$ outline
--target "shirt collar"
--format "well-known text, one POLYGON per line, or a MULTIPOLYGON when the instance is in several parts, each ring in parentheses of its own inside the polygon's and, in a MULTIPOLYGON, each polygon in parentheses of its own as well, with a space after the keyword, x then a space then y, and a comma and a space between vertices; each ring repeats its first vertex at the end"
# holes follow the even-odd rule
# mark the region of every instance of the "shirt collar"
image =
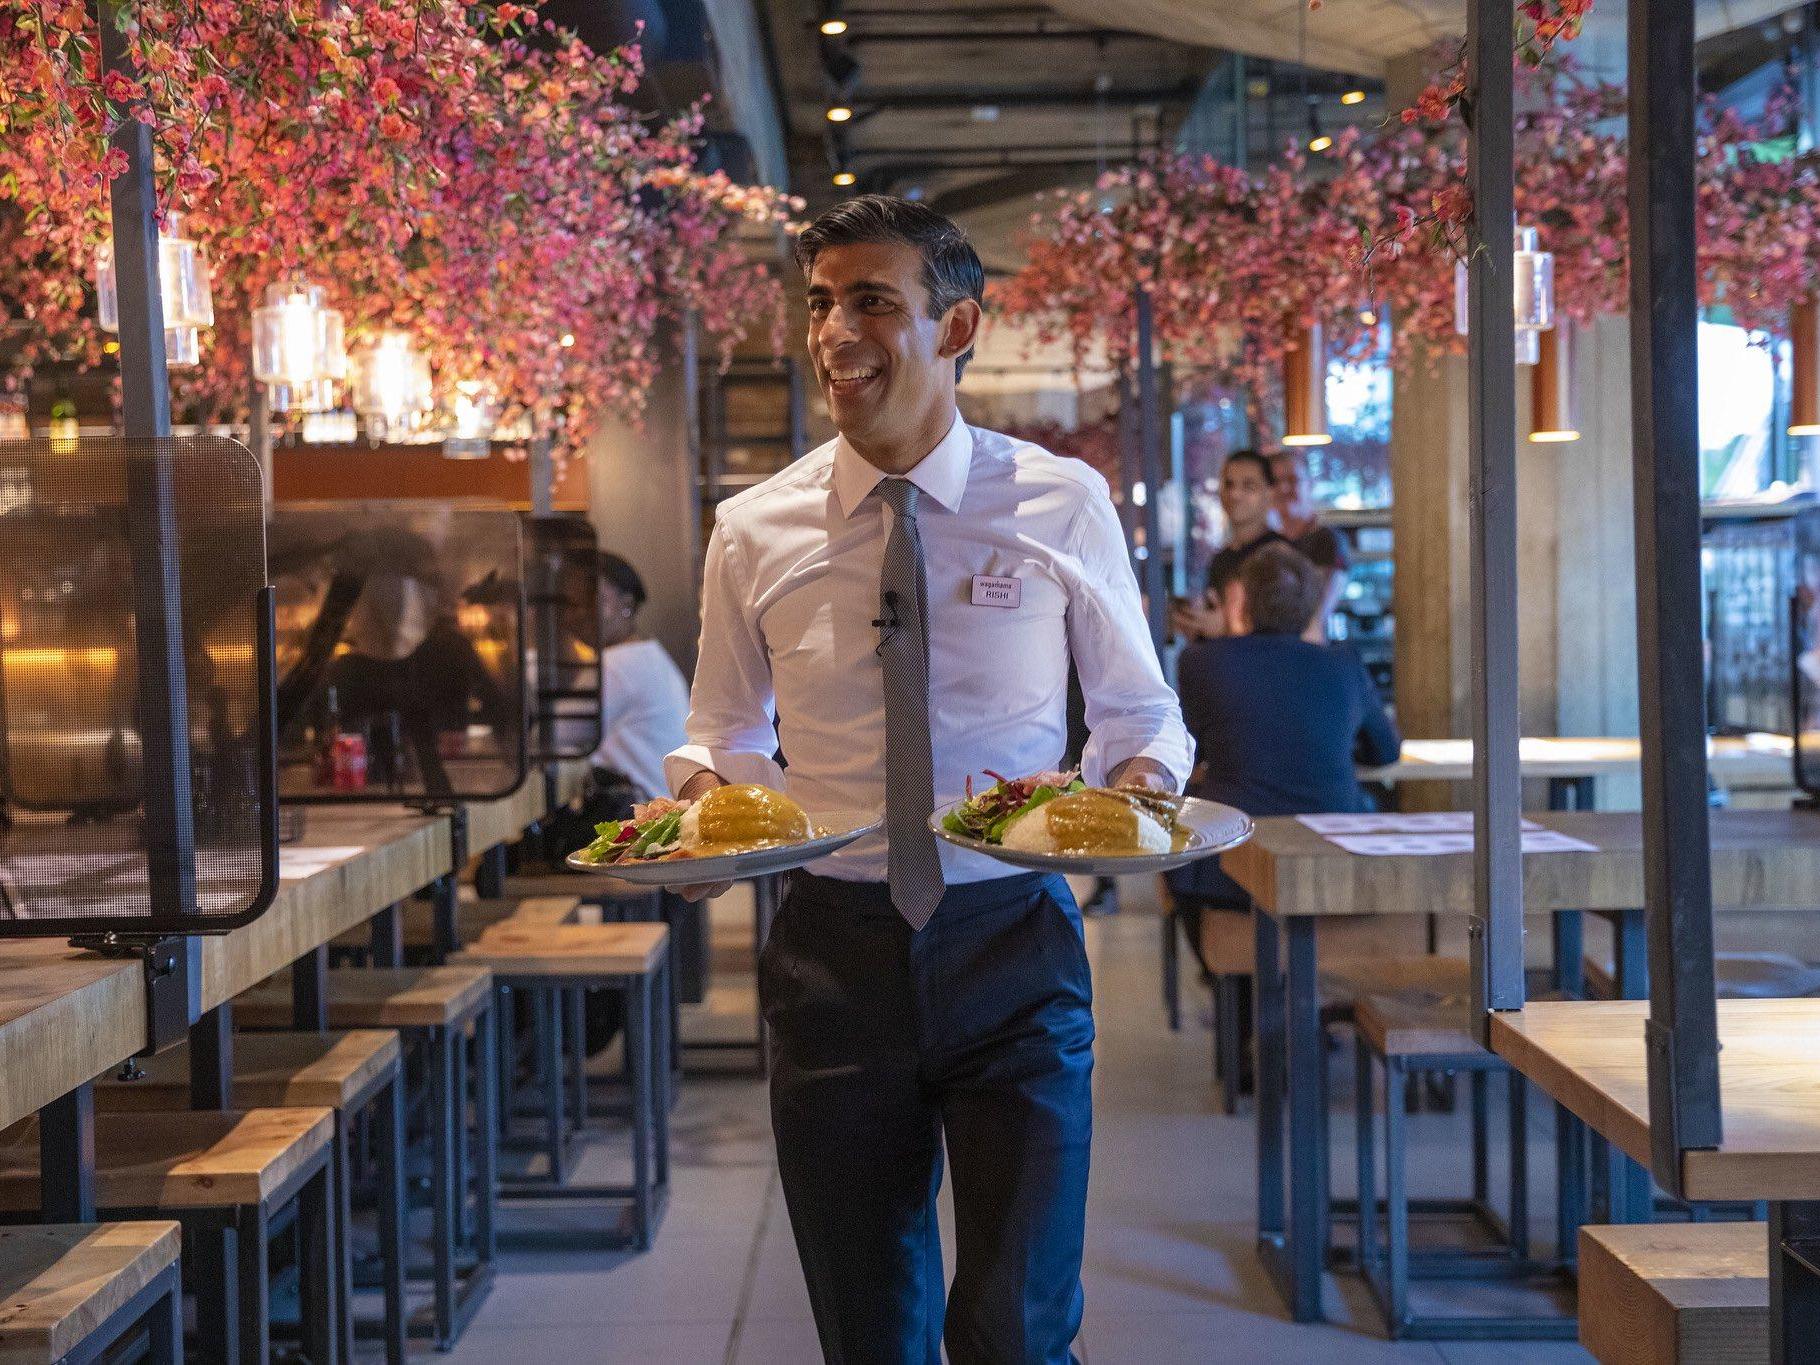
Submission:
MULTIPOLYGON (((973 434, 957 412, 946 435, 905 477, 947 511, 957 511, 964 495, 971 463, 973 434)), ((833 464, 834 488, 844 516, 851 517, 886 475, 862 457, 842 435, 837 439, 833 464)))

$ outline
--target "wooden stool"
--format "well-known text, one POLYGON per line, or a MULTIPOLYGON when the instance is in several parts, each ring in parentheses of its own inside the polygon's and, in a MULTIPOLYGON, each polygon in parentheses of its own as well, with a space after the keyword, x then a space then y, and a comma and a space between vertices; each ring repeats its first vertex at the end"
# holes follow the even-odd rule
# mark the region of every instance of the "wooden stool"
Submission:
POLYGON ((1392 1339, 1571 1339, 1575 1329, 1572 1315, 1495 1317, 1415 1315, 1409 1306, 1410 1283, 1413 1278, 1533 1278, 1556 1270, 1531 1261, 1528 1220, 1527 1086, 1523 1077, 1500 1058, 1480 1047, 1468 1031, 1464 998, 1412 989, 1390 994, 1368 994, 1358 999, 1354 1010, 1359 1252, 1360 1268, 1383 1314, 1387 1333, 1392 1339), (1488 1249, 1461 1248, 1412 1254, 1410 1236, 1411 1199, 1407 1187, 1406 1079, 1413 1071, 1469 1072, 1472 1081, 1473 1191, 1470 1200, 1425 1200, 1418 1211, 1472 1217, 1493 1237, 1488 1249), (1487 1115, 1486 1076, 1495 1071, 1506 1075, 1508 1090, 1510 1220, 1500 1220, 1490 1207, 1486 1141, 1487 1115), (1373 1146, 1374 1103, 1372 1058, 1382 1061, 1385 1077, 1386 1239, 1381 1247, 1378 1236, 1377 1166, 1373 1146))
POLYGON ((84 1363, 103 1359, 142 1323, 149 1335, 149 1359, 156 1365, 179 1365, 182 1360, 182 1314, 179 1265, 180 1224, 170 1221, 0 1227, 0 1365, 48 1365, 52 1362, 84 1363))
POLYGON ((1580 1341, 1604 1365, 1718 1365, 1769 1360, 1769 1258, 1766 1224, 1756 1223, 1649 1224, 1581 1227, 1580 1232, 1580 1341))
MULTIPOLYGON (((333 1248, 338 1244, 335 1202, 330 1188, 334 1127, 333 1112, 319 1107, 145 1114, 96 1114, 96 1206, 113 1218, 175 1217, 184 1229, 198 1305, 197 1332, 204 1345, 222 1344, 226 1359, 262 1363, 270 1358, 268 1243, 273 1219, 295 1200, 302 1245, 299 1298, 303 1349, 312 1361, 337 1361, 338 1286, 333 1248)), ((40 1208, 37 1120, 14 1126, 0 1155, 0 1209, 30 1217, 40 1208)))
POLYGON ((631 1246, 648 1249, 668 1191, 669 1025, 668 930, 664 925, 647 923, 545 926, 506 922, 492 928, 454 960, 488 969, 497 989, 523 991, 534 1000, 538 1026, 539 1071, 545 1094, 545 1148, 550 1166, 548 1181, 509 1197, 630 1201, 633 1217, 631 1246), (626 997, 625 1061, 630 1088, 634 1178, 632 1186, 566 1185, 562 1037, 565 993, 586 989, 618 990, 626 997))
MULTIPOLYGON (((338 969, 327 973, 326 1014, 331 1029, 394 1029, 427 1060, 432 1216, 431 1317, 427 1333, 438 1350, 449 1349, 476 1312, 493 1278, 495 1254, 494 1215, 497 1191, 495 1106, 497 1097, 491 982, 486 972, 470 965, 414 968, 338 969), (466 1118, 471 1075, 476 1082, 472 1181, 469 1175, 469 1129, 466 1118), (471 1240, 468 1236, 467 1192, 471 1183, 476 1194, 471 1240), (471 1253, 467 1265, 459 1264, 458 1249, 464 1243, 471 1253), (463 1042, 473 1033, 473 1058, 463 1042)), ((293 1018, 293 996, 288 984, 274 979, 242 995, 234 1002, 235 1020, 246 1028, 289 1029, 293 1018)))
MULTIPOLYGON (((356 1117, 371 1116, 380 1153, 377 1209, 384 1309, 383 1339, 389 1365, 402 1361, 405 1353, 404 1252, 404 1094, 402 1056, 398 1035, 389 1029, 344 1032, 245 1033, 234 1040, 232 1103, 241 1108, 329 1108, 335 1115, 335 1183, 342 1230, 338 1260, 342 1298, 342 1353, 350 1360, 354 1349, 351 1131, 356 1117)), ((139 1062, 137 1080, 106 1076, 95 1085, 96 1106, 103 1112, 164 1112, 185 1110, 189 1102, 189 1058, 186 1044, 139 1062)))

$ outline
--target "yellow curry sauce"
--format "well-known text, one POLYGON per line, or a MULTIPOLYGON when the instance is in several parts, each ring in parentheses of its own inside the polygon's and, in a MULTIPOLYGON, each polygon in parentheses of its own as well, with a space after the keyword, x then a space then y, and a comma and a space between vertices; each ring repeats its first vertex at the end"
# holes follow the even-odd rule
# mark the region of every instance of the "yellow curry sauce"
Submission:
POLYGON ((1138 811, 1130 800, 1112 792, 1091 789, 1058 797, 1043 806, 1049 832, 1059 853, 1080 856, 1138 853, 1138 811))

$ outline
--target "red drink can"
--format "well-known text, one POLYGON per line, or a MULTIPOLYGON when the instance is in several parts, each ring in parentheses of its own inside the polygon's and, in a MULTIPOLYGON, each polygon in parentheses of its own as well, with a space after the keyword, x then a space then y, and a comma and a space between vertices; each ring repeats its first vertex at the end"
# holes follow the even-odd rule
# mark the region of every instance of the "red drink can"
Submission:
POLYGON ((342 734, 337 737, 332 747, 332 784, 335 790, 355 791, 364 789, 367 783, 367 756, 364 736, 355 734, 342 734))

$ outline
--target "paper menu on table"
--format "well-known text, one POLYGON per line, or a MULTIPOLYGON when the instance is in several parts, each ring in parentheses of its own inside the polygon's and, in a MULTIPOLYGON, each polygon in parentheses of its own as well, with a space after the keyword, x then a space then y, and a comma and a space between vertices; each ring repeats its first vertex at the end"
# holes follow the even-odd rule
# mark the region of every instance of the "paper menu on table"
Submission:
MULTIPOLYGON (((1386 834, 1435 835, 1463 833, 1470 835, 1473 825, 1473 814, 1469 811, 1412 813, 1387 812, 1377 813, 1330 813, 1297 815, 1296 819, 1312 831, 1325 836, 1386 834)), ((1524 831, 1537 831, 1543 827, 1525 818, 1521 824, 1524 831)))
MULTIPOLYGON (((1470 833, 1444 833, 1326 835, 1329 842, 1350 853, 1363 856, 1432 856, 1471 853, 1474 839, 1470 833)), ((1522 838, 1522 853, 1597 851, 1596 845, 1551 830, 1532 828, 1524 831, 1522 838)))

